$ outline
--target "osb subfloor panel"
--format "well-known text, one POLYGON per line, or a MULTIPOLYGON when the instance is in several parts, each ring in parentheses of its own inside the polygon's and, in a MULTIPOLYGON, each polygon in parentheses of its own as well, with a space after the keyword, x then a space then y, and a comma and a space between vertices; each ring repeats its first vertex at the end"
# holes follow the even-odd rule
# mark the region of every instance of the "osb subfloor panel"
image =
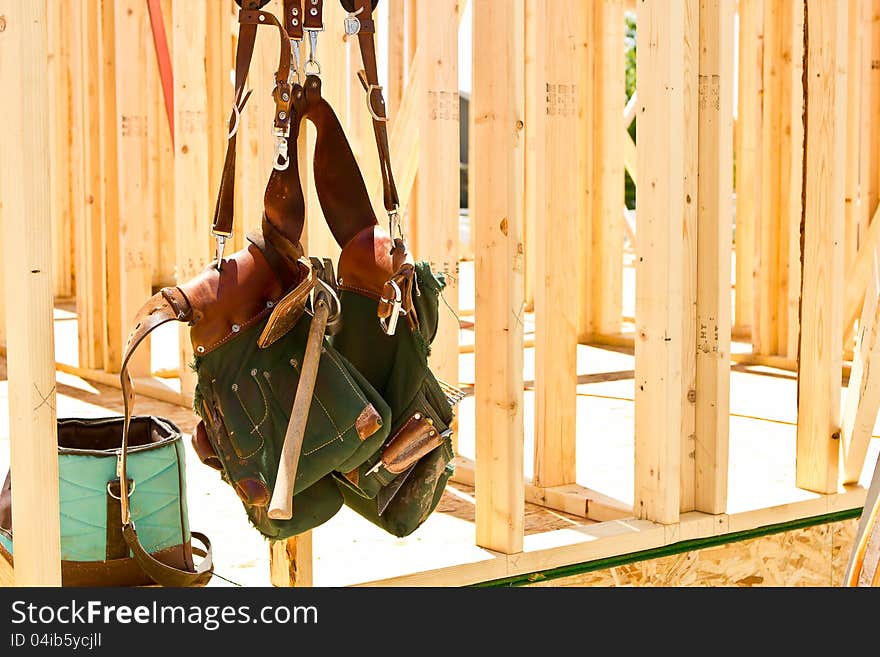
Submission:
MULTIPOLYGON (((346 508, 313 532, 314 583, 319 586, 348 585, 492 559, 496 554, 475 545, 474 489, 454 482, 449 485, 436 512, 415 533, 401 540, 384 532, 346 508)), ((731 377, 731 425, 728 512, 733 513, 811 499, 817 495, 796 488, 794 478, 796 414, 796 380, 790 372, 770 371, 760 374, 735 367, 731 377)), ((633 356, 622 351, 579 345, 578 349, 577 428, 577 483, 627 504, 632 504, 633 478, 633 356)), ((236 494, 210 469, 199 463, 186 435, 188 496, 192 528, 209 534, 214 544, 215 585, 269 585, 269 550, 267 542, 250 526, 236 494)), ((86 381, 76 376, 58 373, 58 417, 93 417, 122 413, 120 390, 86 381)), ((534 349, 526 349, 524 363, 525 476, 532 475, 534 442, 534 349)), ((526 533, 531 535, 591 523, 587 520, 527 503, 525 522, 526 533)), ((56 357, 60 362, 76 364, 76 317, 68 307, 56 310, 56 357)), ((157 330, 152 341, 152 363, 154 371, 173 367, 177 352, 178 328, 170 324, 157 330)), ((139 396, 136 408, 137 414, 155 414, 172 419, 189 435, 198 419, 190 410, 139 396)), ((474 399, 468 396, 458 407, 460 455, 474 458, 474 399)), ((6 380, 0 381, 0 477, 8 469, 8 418, 2 398, 7 397, 6 380)), ((473 386, 474 354, 461 354, 460 381, 463 386, 473 386)), ((867 460, 873 465, 880 443, 874 439, 867 460)), ((533 331, 533 319, 525 316, 525 331, 533 331)), ((462 330, 462 342, 468 341, 467 330, 462 330)))
POLYGON ((704 586, 739 587, 819 587, 840 586, 843 580, 858 521, 852 519, 844 521, 810 527, 619 566, 607 569, 530 584, 542 587, 626 587, 660 586, 665 587, 704 586))

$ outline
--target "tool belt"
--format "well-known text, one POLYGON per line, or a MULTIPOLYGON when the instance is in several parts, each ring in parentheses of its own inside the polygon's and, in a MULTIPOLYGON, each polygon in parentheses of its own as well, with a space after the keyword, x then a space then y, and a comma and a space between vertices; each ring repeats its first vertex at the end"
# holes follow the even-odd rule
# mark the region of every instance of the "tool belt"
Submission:
MULTIPOLYGON (((323 29, 321 0, 285 0, 283 22, 261 8, 268 0, 236 0, 241 8, 235 68, 235 90, 226 157, 212 227, 218 245, 216 260, 191 280, 160 290, 138 313, 126 347, 121 375, 125 407, 125 443, 135 395, 127 367, 132 353, 152 330, 169 321, 187 322, 194 353, 194 410, 201 418, 191 440, 200 458, 235 489, 253 526, 268 538, 281 540, 327 522, 344 504, 395 536, 406 536, 419 527, 436 507, 451 473, 453 407, 463 393, 436 379, 426 361, 436 332, 443 277, 412 257, 399 224, 398 199, 391 168, 384 102, 377 77, 372 3, 367 0, 345 0, 347 34, 358 39, 365 67, 359 74, 373 120, 389 222, 388 231, 378 224, 359 168, 336 115, 321 93, 320 67, 315 57, 318 33, 323 29), (258 26, 276 28, 282 45, 273 93, 275 155, 265 194, 261 230, 249 235, 247 247, 224 257, 224 246, 232 234, 237 130, 250 93, 244 90, 258 26), (304 252, 300 240, 306 217, 295 144, 306 119, 313 123, 317 135, 314 156, 315 188, 328 226, 342 249, 337 263, 304 252), (302 63, 300 47, 308 35, 309 59, 302 63)), ((124 461, 119 474, 123 500, 126 480, 124 461)), ((130 521, 123 503, 122 525, 130 521)))

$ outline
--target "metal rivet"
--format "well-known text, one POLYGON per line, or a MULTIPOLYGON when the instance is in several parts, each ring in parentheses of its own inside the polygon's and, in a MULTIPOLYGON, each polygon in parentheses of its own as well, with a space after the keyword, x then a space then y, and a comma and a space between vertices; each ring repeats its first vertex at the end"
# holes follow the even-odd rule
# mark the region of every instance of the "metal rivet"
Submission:
POLYGON ((275 305, 274 301, 270 300, 268 302, 267 300, 266 306, 267 308, 271 308, 275 305))
POLYGON ((257 374, 257 369, 255 368, 251 370, 250 374, 255 377, 257 374))
POLYGON ((233 391, 237 391, 238 389, 238 385, 234 383, 231 387, 233 391))
POLYGON ((317 9, 314 8, 310 10, 311 15, 316 16, 318 12, 317 13, 317 9))
POLYGON ((282 111, 280 111, 278 116, 280 120, 282 120, 286 119, 287 115, 286 112, 282 111))
POLYGON ((231 328, 232 332, 236 333, 240 331, 240 325, 237 324, 233 324, 231 328))
POLYGON ((264 378, 268 379, 271 377, 271 373, 267 371, 265 371, 263 372, 264 378))
POLYGON ((429 432, 429 436, 433 436, 436 435, 436 432, 432 430, 432 431, 429 432))
POLYGON ((414 418, 416 420, 422 419, 421 418, 421 414, 419 413, 415 413, 414 418))
POLYGON ((293 16, 297 16, 298 14, 298 9, 297 7, 293 7, 291 11, 291 12, 293 16))
POLYGON ((265 16, 261 15, 260 14, 259 19, 262 22, 266 21, 265 20, 265 16))
POLYGON ((288 101, 290 97, 288 93, 287 94, 286 92, 282 94, 282 98, 284 101, 288 101))
POLYGON ((293 367, 297 367, 298 365, 298 363, 296 359, 290 359, 290 363, 293 367))
POLYGON ((197 350, 200 353, 204 353, 205 351, 205 347, 203 346, 199 346, 198 345, 197 350))

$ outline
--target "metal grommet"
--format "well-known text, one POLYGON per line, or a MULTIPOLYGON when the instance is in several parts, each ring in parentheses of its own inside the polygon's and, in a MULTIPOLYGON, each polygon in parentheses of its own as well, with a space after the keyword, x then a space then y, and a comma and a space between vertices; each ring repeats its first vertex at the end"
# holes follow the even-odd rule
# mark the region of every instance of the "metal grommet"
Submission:
POLYGON ((288 101, 290 97, 288 93, 286 92, 282 94, 282 98, 284 101, 288 101))
POLYGON ((294 27, 299 25, 299 23, 298 19, 292 19, 292 24, 294 27))
POLYGON ((265 20, 265 16, 261 15, 260 14, 259 19, 262 22, 266 21, 265 20))
POLYGON ((205 351, 205 347, 200 345, 200 346, 197 347, 197 352, 202 353, 206 352, 205 351))
POLYGON ((297 16, 298 14, 298 9, 297 7, 293 7, 291 11, 291 13, 293 16, 297 16))
POLYGON ((238 385, 239 384, 236 383, 232 384, 231 388, 233 391, 237 391, 238 389, 238 385))
POLYGON ((271 308, 275 305, 274 301, 270 300, 266 302, 266 306, 267 308, 271 308))
POLYGON ((436 435, 436 431, 433 431, 433 430, 429 432, 429 436, 433 436, 436 435))
POLYGON ((253 368, 250 372, 251 376, 256 377, 258 372, 259 371, 255 368, 253 368))
POLYGON ((318 12, 316 11, 318 10, 314 8, 310 10, 310 14, 313 16, 316 16, 318 12))
POLYGON ((240 331, 240 325, 237 324, 233 324, 231 328, 232 332, 236 333, 240 331))

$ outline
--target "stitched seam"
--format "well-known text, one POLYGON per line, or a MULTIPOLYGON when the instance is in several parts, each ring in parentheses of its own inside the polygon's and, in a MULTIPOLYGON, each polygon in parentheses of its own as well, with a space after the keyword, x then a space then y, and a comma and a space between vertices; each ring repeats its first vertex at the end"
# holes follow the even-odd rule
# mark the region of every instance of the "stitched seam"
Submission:
MULTIPOLYGON (((340 430, 338 426, 330 415, 325 406, 321 401, 317 393, 313 392, 313 397, 318 403, 321 407, 327 418, 333 427, 336 432, 339 432, 340 430)), ((295 365, 291 365, 298 371, 296 372, 300 373, 299 368, 295 365)))
POLYGON ((356 386, 345 369, 337 359, 336 355, 328 349, 326 353, 330 355, 331 359, 337 368, 343 375, 360 400, 369 406, 370 403, 364 396, 362 392, 358 386, 356 386))
POLYGON ((264 446, 264 436, 258 428, 265 420, 268 415, 268 407, 264 393, 262 388, 257 380, 257 384, 264 402, 264 407, 265 411, 263 419, 258 424, 254 421, 238 392, 238 387, 236 383, 232 389, 249 421, 254 427, 249 433, 253 434, 255 430, 260 437, 260 443, 250 452, 246 454, 241 454, 233 441, 233 449, 239 457, 245 459, 249 458, 258 452, 264 446))
POLYGON ((357 423, 354 423, 323 444, 309 451, 304 453, 303 456, 308 456, 331 444, 337 440, 340 440, 344 434, 351 430, 355 425, 357 423))

